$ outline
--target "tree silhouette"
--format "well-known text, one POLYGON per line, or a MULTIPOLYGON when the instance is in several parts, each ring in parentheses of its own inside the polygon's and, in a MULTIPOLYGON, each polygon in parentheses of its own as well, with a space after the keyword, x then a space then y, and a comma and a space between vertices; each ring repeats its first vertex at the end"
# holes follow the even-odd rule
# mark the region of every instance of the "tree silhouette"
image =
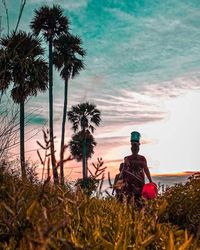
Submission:
POLYGON ((54 40, 59 37, 62 33, 67 33, 68 31, 68 22, 69 24, 68 18, 63 15, 63 10, 57 5, 53 5, 53 7, 51 8, 47 6, 43 6, 37 10, 35 10, 35 15, 32 21, 30 26, 34 34, 38 36, 41 32, 48 43, 49 49, 49 127, 50 137, 51 145, 50 143, 51 151, 51 159, 54 181, 56 184, 59 183, 58 173, 57 170, 56 165, 54 145, 53 122, 53 58, 52 49, 54 40))
POLYGON ((100 116, 100 112, 96 107, 95 105, 91 104, 88 102, 85 103, 82 103, 75 106, 72 106, 71 110, 68 113, 68 119, 72 124, 72 128, 74 132, 81 131, 82 131, 83 135, 84 135, 84 139, 82 147, 83 157, 83 178, 87 178, 87 156, 86 158, 87 153, 86 134, 87 129, 89 132, 93 133, 95 129, 95 126, 99 126, 101 120, 100 116))
POLYGON ((72 140, 69 142, 70 152, 73 157, 78 161, 84 160, 83 159, 83 150, 82 150, 85 137, 86 137, 86 145, 87 149, 86 154, 86 159, 91 158, 94 153, 94 146, 96 146, 96 143, 93 136, 89 131, 90 130, 86 130, 85 136, 83 132, 84 131, 80 131, 72 136, 72 140))
POLYGON ((82 58, 85 56, 85 52, 82 48, 81 45, 82 43, 80 38, 79 37, 68 34, 63 34, 55 41, 54 54, 53 52, 54 58, 54 63, 56 67, 60 72, 61 77, 64 79, 64 102, 63 109, 62 128, 61 135, 60 158, 60 180, 63 185, 64 181, 64 169, 63 164, 64 152, 64 148, 65 128, 67 111, 68 89, 68 82, 70 78, 73 78, 78 75, 81 70, 84 69, 84 66, 82 58))
POLYGON ((46 63, 43 59, 44 51, 41 46, 41 43, 39 39, 32 36, 32 34, 19 31, 18 33, 14 33, 14 32, 10 35, 6 36, 0 40, 1 49, 0 52, 0 89, 1 93, 5 92, 12 83, 11 96, 14 102, 20 105, 20 159, 21 165, 22 177, 26 177, 25 163, 24 140, 24 104, 29 96, 36 96, 39 91, 45 91, 48 87, 48 67, 46 63))

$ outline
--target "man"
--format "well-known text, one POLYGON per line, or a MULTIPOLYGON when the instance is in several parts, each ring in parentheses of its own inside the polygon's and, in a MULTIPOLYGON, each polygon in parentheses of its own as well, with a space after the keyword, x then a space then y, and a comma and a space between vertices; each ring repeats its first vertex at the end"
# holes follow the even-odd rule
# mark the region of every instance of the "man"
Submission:
POLYGON ((123 201, 123 197, 124 187, 125 184, 123 178, 123 173, 124 165, 126 164, 122 163, 121 163, 119 168, 119 172, 115 177, 113 187, 112 195, 116 194, 115 195, 116 199, 121 202, 123 201))
POLYGON ((136 204, 136 206, 141 197, 142 190, 145 183, 145 174, 150 182, 152 182, 151 176, 147 164, 146 158, 143 156, 138 154, 140 149, 140 133, 139 133, 135 131, 131 133, 131 148, 132 154, 124 158, 125 167, 124 169, 124 173, 126 184, 126 194, 128 197, 128 201, 130 201, 130 199, 134 197, 136 204))

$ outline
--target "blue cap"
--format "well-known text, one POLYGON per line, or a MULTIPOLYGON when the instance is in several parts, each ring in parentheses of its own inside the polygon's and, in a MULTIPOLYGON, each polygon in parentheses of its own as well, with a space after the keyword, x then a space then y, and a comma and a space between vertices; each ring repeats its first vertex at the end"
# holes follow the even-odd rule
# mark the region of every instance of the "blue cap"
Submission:
POLYGON ((134 142, 140 143, 140 138, 141 136, 139 132, 135 131, 134 130, 131 134, 131 140, 129 141, 134 142))

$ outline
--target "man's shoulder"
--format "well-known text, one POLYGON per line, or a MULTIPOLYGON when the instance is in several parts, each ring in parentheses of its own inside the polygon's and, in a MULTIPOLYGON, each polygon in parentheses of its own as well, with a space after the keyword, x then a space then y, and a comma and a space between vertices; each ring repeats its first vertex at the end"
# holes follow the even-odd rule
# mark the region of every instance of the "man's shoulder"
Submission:
POLYGON ((134 159, 133 155, 127 155, 129 156, 125 156, 124 159, 125 164, 128 162, 135 160, 134 159))
POLYGON ((124 159, 129 159, 133 157, 132 155, 127 155, 129 156, 125 156, 124 159))
MULTIPOLYGON (((146 161, 146 159, 143 155, 139 155, 138 153, 138 159, 142 161, 146 161)), ((125 156, 125 160, 126 159, 130 160, 134 158, 133 155, 127 155, 129 156, 125 156)))
POLYGON ((142 155, 138 155, 139 159, 139 160, 144 161, 146 161, 146 158, 142 155))

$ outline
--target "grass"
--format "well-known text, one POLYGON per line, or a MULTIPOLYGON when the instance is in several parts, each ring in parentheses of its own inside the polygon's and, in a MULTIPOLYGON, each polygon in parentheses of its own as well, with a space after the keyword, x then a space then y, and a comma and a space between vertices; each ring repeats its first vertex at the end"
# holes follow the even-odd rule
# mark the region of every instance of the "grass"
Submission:
MULTIPOLYGON (((194 232, 191 227, 192 223, 195 225, 199 225, 199 218, 192 218, 189 223, 188 219, 180 226, 177 219, 179 212, 177 210, 177 202, 171 203, 172 200, 180 196, 180 188, 188 188, 188 186, 175 187, 167 191, 164 195, 159 197, 155 200, 146 201, 145 207, 140 212, 135 209, 134 205, 118 203, 115 199, 110 197, 104 198, 90 197, 85 195, 79 185, 74 191, 67 186, 65 187, 54 186, 47 180, 43 183, 30 181, 22 182, 18 176, 7 173, 5 166, 0 168, 0 249, 25 249, 29 250, 50 249, 74 249, 103 250, 118 250, 133 249, 144 250, 177 249, 181 250, 188 249, 198 249, 199 245, 199 235, 198 226, 194 232), (176 212, 176 219, 171 215, 176 212)), ((192 185, 198 182, 194 179, 189 181, 191 190, 199 188, 199 184, 192 185)), ((187 204, 184 209, 186 214, 187 204)), ((190 196, 189 190, 186 196, 190 196)), ((199 198, 194 202, 200 202, 199 198)), ((188 209, 191 209, 192 205, 188 209)))

